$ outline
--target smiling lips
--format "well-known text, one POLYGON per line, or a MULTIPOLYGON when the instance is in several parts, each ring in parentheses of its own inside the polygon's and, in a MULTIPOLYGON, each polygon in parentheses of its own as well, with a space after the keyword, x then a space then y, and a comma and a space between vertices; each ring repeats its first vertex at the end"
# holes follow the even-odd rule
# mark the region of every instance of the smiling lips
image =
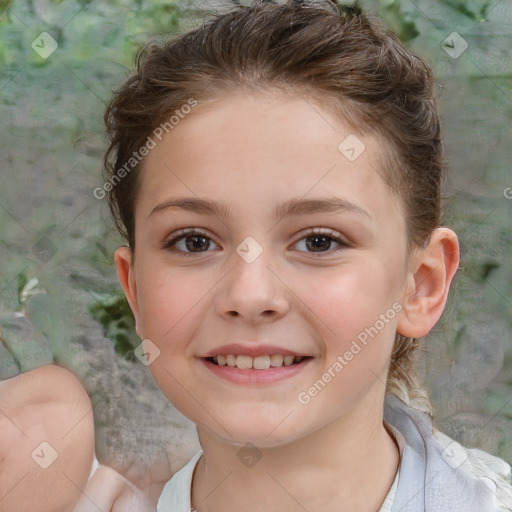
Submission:
POLYGON ((215 365, 224 366, 247 370, 251 369, 260 370, 266 370, 270 368, 287 367, 299 363, 303 360, 303 356, 285 355, 276 354, 268 355, 261 355, 254 357, 248 355, 220 354, 209 358, 215 365))
POLYGON ((257 386, 271 385, 292 378, 305 370, 314 358, 303 353, 274 345, 262 345, 250 342, 242 344, 237 343, 220 346, 199 357, 207 369, 222 380, 234 383, 238 385, 257 386))

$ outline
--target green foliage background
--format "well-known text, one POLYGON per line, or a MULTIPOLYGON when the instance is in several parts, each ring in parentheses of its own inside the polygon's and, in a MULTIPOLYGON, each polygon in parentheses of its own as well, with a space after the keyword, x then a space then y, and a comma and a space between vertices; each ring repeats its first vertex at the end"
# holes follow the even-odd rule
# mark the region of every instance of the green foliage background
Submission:
MULTIPOLYGON (((86 379, 91 375, 76 359, 84 340, 78 329, 96 320, 120 357, 133 361, 133 349, 138 343, 132 316, 117 281, 111 254, 122 241, 114 231, 105 202, 95 199, 92 191, 102 184, 100 161, 104 148, 102 114, 110 95, 129 73, 135 56, 144 41, 195 26, 209 8, 206 4, 163 0, 152 1, 0 0, 0 149, 2 156, 0 199, 0 303, 4 312, 24 310, 18 292, 35 276, 51 302, 50 318, 44 325, 54 359, 73 368, 86 379), (58 42, 58 49, 45 60, 30 47, 44 30, 58 42), (40 246, 45 247, 50 256, 41 259, 40 246)), ((450 176, 446 186, 448 201, 444 223, 453 227, 460 236, 463 260, 443 319, 425 341, 427 352, 420 365, 430 391, 441 430, 467 445, 479 446, 512 462, 512 310, 511 225, 512 201, 504 196, 511 184, 512 3, 507 0, 367 0, 357 4, 383 18, 408 46, 429 61, 436 73, 450 176), (468 49, 456 59, 449 56, 442 43, 455 31, 468 43, 468 49)))

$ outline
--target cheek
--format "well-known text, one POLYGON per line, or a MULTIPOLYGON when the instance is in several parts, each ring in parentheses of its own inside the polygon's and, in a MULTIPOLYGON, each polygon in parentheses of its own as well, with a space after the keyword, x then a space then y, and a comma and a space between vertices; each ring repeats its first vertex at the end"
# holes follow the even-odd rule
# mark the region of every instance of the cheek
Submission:
POLYGON ((194 339, 195 331, 200 324, 202 315, 201 300, 207 300, 211 285, 207 282, 208 276, 201 273, 181 268, 169 268, 161 264, 147 264, 139 277, 138 290, 140 314, 141 338, 148 339, 158 347, 158 355, 148 367, 155 381, 168 400, 178 409, 190 412, 190 397, 185 390, 193 389, 188 380, 191 372, 189 359, 193 350, 189 341, 194 339))
MULTIPOLYGON (((389 313, 387 318, 386 327, 396 316, 392 306, 399 294, 392 275, 388 276, 389 272, 379 261, 367 259, 356 263, 338 267, 326 272, 311 274, 311 279, 307 276, 296 282, 301 284, 294 289, 308 308, 311 320, 322 327, 322 332, 326 334, 326 339, 330 338, 342 342, 355 337, 366 329, 374 325, 379 319, 381 314, 389 313)), ((380 321, 378 330, 387 330, 382 328, 380 321)))
POLYGON ((143 337, 148 338, 162 349, 174 345, 168 341, 183 339, 176 333, 196 323, 200 302, 205 299, 212 286, 208 281, 208 276, 204 274, 181 269, 169 269, 162 265, 148 265, 142 273, 138 288, 140 315, 140 321, 143 337))
POLYGON ((379 380, 385 381, 384 373, 389 363, 395 336, 399 305, 396 299, 399 295, 395 277, 383 260, 378 258, 368 258, 335 269, 331 272, 324 275, 316 274, 315 279, 304 280, 299 293, 314 314, 309 313, 309 323, 313 322, 323 341, 319 344, 324 361, 316 377, 326 379, 335 383, 324 397, 332 396, 333 400, 343 404, 347 399, 347 389, 350 388, 357 398, 379 380))

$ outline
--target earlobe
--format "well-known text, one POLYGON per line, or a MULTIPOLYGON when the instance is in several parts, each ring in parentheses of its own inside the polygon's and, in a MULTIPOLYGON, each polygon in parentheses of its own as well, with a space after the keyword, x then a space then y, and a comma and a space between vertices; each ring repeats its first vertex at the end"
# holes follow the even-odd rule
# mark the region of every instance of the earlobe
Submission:
POLYGON ((458 240, 455 232, 448 228, 441 227, 434 231, 426 248, 418 250, 415 256, 413 271, 408 277, 408 286, 404 293, 402 304, 403 308, 397 326, 397 331, 405 337, 419 338, 428 334, 440 318, 445 307, 451 282, 459 266, 460 257, 458 240))
POLYGON ((141 338, 141 334, 139 331, 139 309, 134 265, 132 265, 132 254, 130 248, 125 246, 122 246, 117 248, 114 254, 114 258, 116 265, 118 278, 129 304, 135 319, 135 328, 137 333, 141 338))

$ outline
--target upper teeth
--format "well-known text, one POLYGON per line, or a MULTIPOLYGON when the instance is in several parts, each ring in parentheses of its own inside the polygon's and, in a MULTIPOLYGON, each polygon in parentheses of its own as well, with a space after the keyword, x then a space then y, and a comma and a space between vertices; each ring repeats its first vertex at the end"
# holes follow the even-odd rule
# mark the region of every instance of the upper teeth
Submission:
POLYGON ((266 369, 273 367, 290 366, 295 363, 299 363, 303 358, 299 356, 287 355, 266 355, 254 357, 242 355, 227 354, 229 355, 218 355, 213 357, 213 359, 217 364, 222 366, 226 365, 230 367, 237 367, 240 369, 266 369))

